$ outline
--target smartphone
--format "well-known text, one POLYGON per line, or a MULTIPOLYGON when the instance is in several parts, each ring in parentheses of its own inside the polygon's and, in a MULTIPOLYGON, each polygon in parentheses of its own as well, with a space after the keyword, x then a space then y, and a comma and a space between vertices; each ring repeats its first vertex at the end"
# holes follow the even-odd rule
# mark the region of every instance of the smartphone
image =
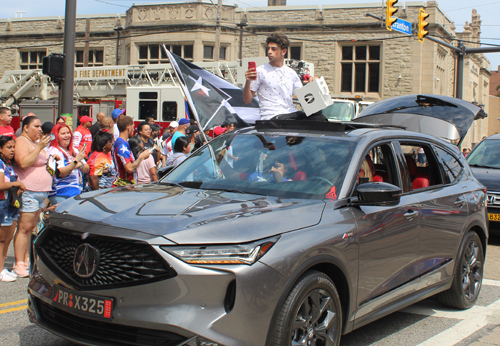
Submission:
POLYGON ((55 139, 55 135, 56 134, 52 133, 50 135, 50 141, 53 141, 55 139))
POLYGON ((82 147, 82 151, 85 152, 87 144, 86 142, 85 142, 82 147))
MULTIPOLYGON (((252 69, 256 69, 256 62, 254 61, 249 61, 248 64, 248 70, 252 69)), ((255 80, 258 78, 255 78, 257 77, 253 78, 255 80)))

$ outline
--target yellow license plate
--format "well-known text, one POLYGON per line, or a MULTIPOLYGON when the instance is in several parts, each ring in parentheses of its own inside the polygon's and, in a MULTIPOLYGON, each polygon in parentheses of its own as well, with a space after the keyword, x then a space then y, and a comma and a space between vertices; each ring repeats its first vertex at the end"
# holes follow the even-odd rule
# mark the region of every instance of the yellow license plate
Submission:
POLYGON ((500 214, 496 214, 488 213, 488 217, 490 221, 500 221, 500 214))

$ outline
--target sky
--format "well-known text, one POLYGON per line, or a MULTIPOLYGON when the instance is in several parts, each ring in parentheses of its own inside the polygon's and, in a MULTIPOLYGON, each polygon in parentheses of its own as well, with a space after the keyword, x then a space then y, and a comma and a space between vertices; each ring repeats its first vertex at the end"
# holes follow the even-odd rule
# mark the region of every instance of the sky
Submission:
MULTIPOLYGON (((481 17, 481 42, 491 44, 500 45, 500 24, 497 17, 500 13, 500 1, 490 0, 475 0, 473 6, 471 0, 438 0, 438 5, 455 24, 457 32, 461 32, 466 21, 471 22, 472 9, 475 8, 481 17)), ((0 18, 13 18, 21 16, 26 17, 57 16, 64 16, 66 0, 21 0, 11 1, 3 0, 0 9, 0 18), (17 12, 24 11, 24 13, 17 12)), ((96 14, 110 14, 123 13, 134 4, 139 4, 161 2, 180 2, 179 0, 173 1, 137 0, 77 0, 77 15, 96 14)), ((241 8, 267 7, 267 0, 223 0, 223 4, 235 4, 241 8)), ((378 3, 378 1, 362 0, 309 0, 306 5, 324 5, 362 3, 378 3)), ((490 69, 498 72, 500 64, 500 53, 489 53, 485 55, 490 61, 490 69)), ((300 6, 305 4, 304 0, 287 0, 287 6, 300 6)), ((404 1, 399 0, 398 5, 404 5, 404 1)), ((381 5, 386 1, 380 0, 381 5)), ((216 4, 217 0, 210 0, 216 4)))

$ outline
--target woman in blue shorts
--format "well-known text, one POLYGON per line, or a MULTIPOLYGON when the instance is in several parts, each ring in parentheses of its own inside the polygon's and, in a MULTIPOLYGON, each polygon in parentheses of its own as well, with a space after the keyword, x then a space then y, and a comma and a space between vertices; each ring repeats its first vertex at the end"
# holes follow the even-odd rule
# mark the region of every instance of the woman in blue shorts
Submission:
POLYGON ((12 167, 11 161, 14 156, 15 140, 8 136, 0 136, 0 271, 0 282, 11 282, 16 280, 16 274, 4 269, 4 265, 9 245, 13 237, 19 213, 19 209, 9 205, 9 189, 14 186, 19 188, 19 193, 24 192, 26 186, 21 182, 17 181, 17 176, 12 167))

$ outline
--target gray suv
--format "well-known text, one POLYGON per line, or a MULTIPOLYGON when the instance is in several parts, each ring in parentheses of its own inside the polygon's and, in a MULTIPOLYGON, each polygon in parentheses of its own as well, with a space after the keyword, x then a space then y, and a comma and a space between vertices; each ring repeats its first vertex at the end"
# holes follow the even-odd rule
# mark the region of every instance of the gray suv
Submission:
POLYGON ((455 146, 435 137, 390 126, 355 123, 315 123, 288 121, 264 121, 257 125, 220 136, 201 148, 157 183, 101 190, 81 195, 62 203, 33 240, 28 314, 32 322, 62 337, 89 345, 338 345, 342 335, 384 316, 435 294, 448 306, 464 310, 474 304, 480 291, 487 238, 486 193, 455 146), (422 148, 427 162, 418 164, 415 155, 422 148))

